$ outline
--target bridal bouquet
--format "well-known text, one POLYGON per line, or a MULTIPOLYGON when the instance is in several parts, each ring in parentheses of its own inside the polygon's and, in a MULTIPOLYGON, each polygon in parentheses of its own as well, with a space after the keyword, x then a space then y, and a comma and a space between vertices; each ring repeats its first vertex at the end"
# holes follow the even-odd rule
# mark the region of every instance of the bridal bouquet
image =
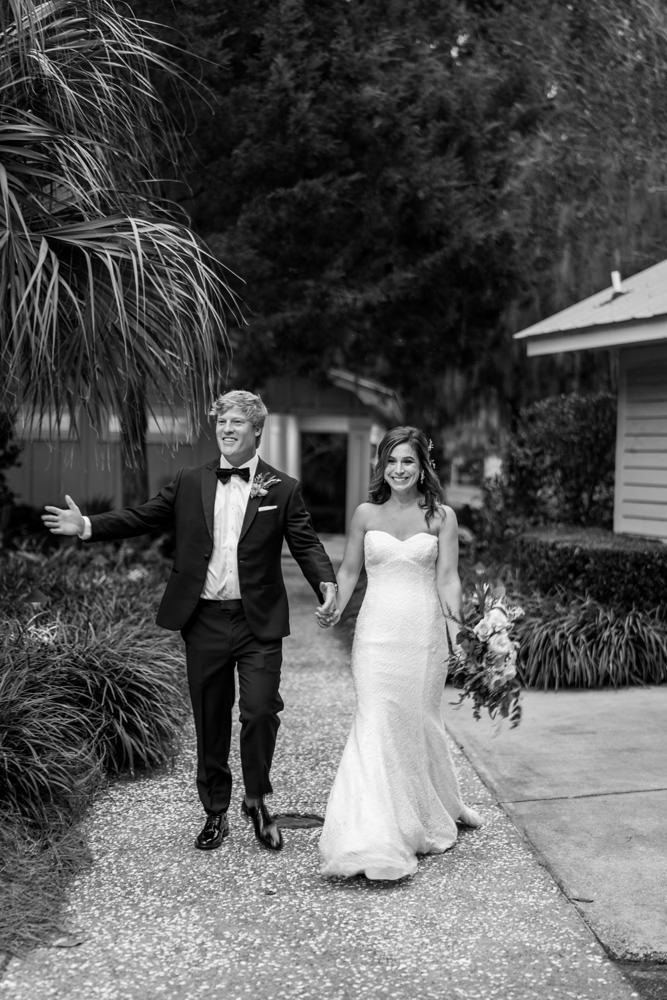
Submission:
POLYGON ((453 647, 450 639, 449 677, 454 685, 460 689, 459 706, 467 696, 473 699, 473 718, 480 719, 482 709, 486 709, 492 719, 497 715, 510 719, 511 729, 519 724, 521 716, 520 694, 521 685, 517 677, 516 667, 519 644, 512 636, 514 624, 524 613, 522 608, 510 604, 506 598, 504 588, 493 589, 487 581, 476 585, 472 598, 466 604, 462 620, 458 621, 457 648, 453 647))

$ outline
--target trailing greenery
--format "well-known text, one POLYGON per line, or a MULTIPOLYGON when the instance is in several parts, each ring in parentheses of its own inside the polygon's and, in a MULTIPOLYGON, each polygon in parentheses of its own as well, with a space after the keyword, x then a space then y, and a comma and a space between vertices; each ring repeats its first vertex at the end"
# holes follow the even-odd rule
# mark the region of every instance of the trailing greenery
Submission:
POLYGON ((564 592, 571 596, 587 596, 620 612, 634 609, 649 610, 666 603, 667 597, 667 547, 655 540, 618 535, 601 529, 554 528, 531 529, 516 535, 509 545, 508 555, 520 578, 523 590, 530 584, 543 593, 564 592))
MULTIPOLYGON (((19 627, 17 622, 4 622, 0 642, 0 799, 10 815, 20 816, 35 834, 46 828, 58 833, 81 816, 96 785, 100 770, 93 740, 94 732, 90 719, 78 704, 77 694, 73 686, 67 683, 57 665, 51 667, 51 636, 46 630, 19 627)), ((66 645, 60 653, 71 654, 66 645)))
POLYGON ((527 686, 547 689, 616 687, 639 684, 659 684, 667 681, 667 624, 663 610, 644 611, 637 609, 621 612, 601 604, 590 597, 569 598, 562 596, 524 600, 526 615, 516 623, 516 631, 520 643, 519 670, 522 681, 527 686))

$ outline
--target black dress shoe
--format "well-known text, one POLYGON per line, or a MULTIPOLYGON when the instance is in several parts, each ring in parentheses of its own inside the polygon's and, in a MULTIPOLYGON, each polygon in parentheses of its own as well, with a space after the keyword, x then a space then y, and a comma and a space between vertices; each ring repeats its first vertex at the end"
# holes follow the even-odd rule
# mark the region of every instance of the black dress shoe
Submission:
POLYGON ((220 847, 224 839, 229 833, 229 825, 226 812, 215 815, 209 815, 203 828, 195 840, 195 847, 202 850, 212 850, 220 847))
POLYGON ((248 805, 244 798, 241 808, 242 815, 251 820, 253 824, 255 837, 261 846, 273 851, 280 851, 283 846, 283 839, 279 827, 268 811, 263 801, 260 801, 258 805, 248 805))

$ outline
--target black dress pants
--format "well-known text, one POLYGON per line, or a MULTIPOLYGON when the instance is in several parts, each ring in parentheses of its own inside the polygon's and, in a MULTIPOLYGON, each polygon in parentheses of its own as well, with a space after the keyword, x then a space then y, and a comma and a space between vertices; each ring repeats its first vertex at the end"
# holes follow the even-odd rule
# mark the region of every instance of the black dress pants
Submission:
POLYGON ((202 601, 182 632, 186 647, 187 673, 197 739, 197 788, 204 808, 209 815, 228 809, 231 794, 232 778, 228 762, 232 723, 232 711, 235 701, 235 666, 239 677, 240 753, 245 791, 250 798, 271 794, 270 771, 280 719, 278 714, 284 706, 279 691, 282 656, 282 640, 260 641, 250 631, 240 601, 202 601))

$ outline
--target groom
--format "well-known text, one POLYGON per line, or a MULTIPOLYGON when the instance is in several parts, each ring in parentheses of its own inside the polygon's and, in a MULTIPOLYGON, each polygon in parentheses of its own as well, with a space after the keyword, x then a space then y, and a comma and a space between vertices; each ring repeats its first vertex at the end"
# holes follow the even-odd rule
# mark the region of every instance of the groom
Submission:
POLYGON ((275 852, 283 847, 281 831, 265 805, 264 796, 273 792, 269 775, 283 703, 279 693, 283 637, 289 634, 288 604, 281 569, 283 539, 322 604, 320 612, 326 616, 336 609, 336 588, 333 567, 313 528, 297 481, 262 461, 257 452, 267 411, 259 395, 241 390, 224 393, 213 405, 220 459, 198 468, 184 468, 157 495, 140 506, 84 517, 72 499, 66 496, 67 509, 47 506, 41 520, 52 533, 97 540, 134 536, 156 529, 174 528, 175 559, 157 615, 157 624, 180 632, 185 642, 187 672, 197 737, 197 787, 207 818, 194 846, 202 850, 218 849, 229 832, 227 816, 232 782, 228 761, 235 690, 234 666, 239 678, 240 751, 245 793, 241 813, 252 821, 258 843, 275 852))

